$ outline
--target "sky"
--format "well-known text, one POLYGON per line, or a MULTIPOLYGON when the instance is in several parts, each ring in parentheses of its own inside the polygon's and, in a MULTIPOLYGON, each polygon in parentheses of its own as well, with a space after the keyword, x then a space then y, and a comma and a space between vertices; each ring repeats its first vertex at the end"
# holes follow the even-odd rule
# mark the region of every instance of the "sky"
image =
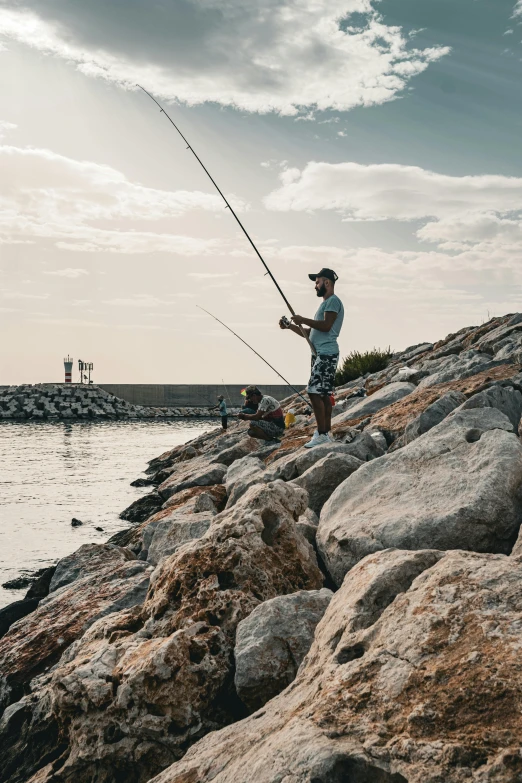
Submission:
POLYGON ((319 303, 307 274, 329 266, 340 276, 335 290, 345 304, 345 320, 340 339, 341 355, 378 347, 397 350, 521 309, 522 275, 522 0, 263 0, 15 0, 0 2, 0 384, 62 381, 65 355, 94 363, 94 381, 104 383, 275 383, 278 377, 231 334, 197 307, 206 308, 236 331, 294 384, 307 381, 310 352, 304 340, 277 327, 286 306, 233 218, 189 150, 138 83, 159 100, 189 140, 237 212, 297 313, 312 318, 319 303))

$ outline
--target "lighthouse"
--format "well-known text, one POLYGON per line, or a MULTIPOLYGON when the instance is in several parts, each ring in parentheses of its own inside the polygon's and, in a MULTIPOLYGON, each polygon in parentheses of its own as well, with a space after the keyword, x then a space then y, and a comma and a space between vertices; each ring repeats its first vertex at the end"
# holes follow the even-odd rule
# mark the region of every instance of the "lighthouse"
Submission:
POLYGON ((68 356, 64 359, 65 379, 65 383, 72 383, 72 375, 73 359, 68 356))

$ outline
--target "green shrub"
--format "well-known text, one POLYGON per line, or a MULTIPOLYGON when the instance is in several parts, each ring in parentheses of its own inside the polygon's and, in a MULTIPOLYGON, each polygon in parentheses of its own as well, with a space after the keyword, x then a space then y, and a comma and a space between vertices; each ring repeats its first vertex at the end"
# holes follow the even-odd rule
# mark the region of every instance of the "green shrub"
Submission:
POLYGON ((373 350, 362 353, 358 351, 353 351, 346 357, 342 361, 336 373, 335 380, 335 386, 339 386, 344 384, 368 373, 373 373, 385 369, 389 363, 393 354, 389 346, 386 350, 375 348, 373 350))

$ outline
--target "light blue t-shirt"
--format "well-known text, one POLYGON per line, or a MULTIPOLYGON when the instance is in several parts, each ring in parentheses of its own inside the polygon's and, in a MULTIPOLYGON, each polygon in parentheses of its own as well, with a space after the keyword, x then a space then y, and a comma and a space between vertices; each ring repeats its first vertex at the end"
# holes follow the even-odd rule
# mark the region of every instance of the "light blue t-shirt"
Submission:
POLYGON ((219 402, 219 411, 221 416, 226 416, 227 414, 227 408, 226 403, 224 400, 219 402))
POLYGON ((340 299, 334 294, 322 302, 313 319, 323 321, 325 312, 336 312, 337 316, 329 332, 322 332, 312 328, 310 335, 310 340, 319 355, 330 355, 339 354, 339 348, 337 340, 343 324, 344 316, 344 308, 340 299))

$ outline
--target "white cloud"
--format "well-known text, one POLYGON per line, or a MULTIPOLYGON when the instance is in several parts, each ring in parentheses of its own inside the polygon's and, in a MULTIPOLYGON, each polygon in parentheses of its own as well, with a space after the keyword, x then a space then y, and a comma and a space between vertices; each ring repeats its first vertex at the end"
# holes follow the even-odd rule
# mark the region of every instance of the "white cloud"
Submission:
POLYGON ((123 298, 116 298, 108 300, 104 300, 103 304, 119 307, 126 307, 145 308, 156 307, 162 304, 169 303, 156 297, 146 294, 140 294, 133 297, 123 298))
MULTIPOLYGON (((157 251, 188 255, 210 252, 216 247, 216 241, 151 231, 135 230, 137 222, 149 223, 177 217, 190 210, 223 211, 223 205, 219 196, 198 191, 167 191, 150 188, 129 181, 122 173, 107 165, 71 159, 46 149, 21 148, 5 145, 0 147, 0 165, 3 173, 0 182, 0 241, 4 243, 26 241, 28 236, 53 240, 60 249, 87 252, 102 250, 119 253, 141 253, 157 251), (103 226, 111 221, 118 221, 118 229, 103 226)), ((241 211, 245 205, 232 195, 234 206, 241 211)))
POLYGON ((49 298, 49 294, 33 294, 16 291, 2 290, 0 292, 1 296, 5 299, 34 300, 41 300, 49 298))
POLYGON ((184 5, 138 0, 122 25, 121 9, 103 0, 76 5, 73 15, 66 0, 26 0, 25 8, 0 8, 0 34, 72 63, 85 75, 115 82, 132 90, 137 82, 160 97, 193 105, 209 101, 253 112, 276 112, 287 115, 310 114, 310 110, 342 110, 384 103, 395 98, 413 77, 450 51, 447 47, 416 49, 400 27, 387 25, 376 10, 376 0, 330 0, 329 4, 306 0, 188 0, 184 5), (363 25, 350 24, 353 14, 363 14, 363 25), (152 16, 157 20, 153 27, 148 22, 152 16))
POLYGON ((522 210, 522 178, 493 175, 457 176, 443 175, 417 167, 394 164, 381 164, 363 165, 351 162, 337 164, 310 162, 303 170, 289 169, 280 176, 282 186, 267 197, 264 202, 268 209, 282 211, 335 210, 348 220, 371 221, 393 219, 405 221, 432 217, 451 219, 458 217, 494 212, 505 213, 522 210))
MULTIPOLYGON (((9 131, 17 128, 17 125, 8 121, 0 120, 0 140, 2 140, 9 131)), ((1 46, 0 49, 1 52, 1 46)))
POLYGON ((512 18, 515 18, 519 16, 522 16, 522 0, 517 0, 517 2, 515 6, 513 11, 512 18))
POLYGON ((64 277, 72 279, 78 278, 84 275, 88 275, 89 274, 87 270, 80 268, 62 268, 64 269, 52 270, 45 270, 44 274, 53 276, 64 277))

